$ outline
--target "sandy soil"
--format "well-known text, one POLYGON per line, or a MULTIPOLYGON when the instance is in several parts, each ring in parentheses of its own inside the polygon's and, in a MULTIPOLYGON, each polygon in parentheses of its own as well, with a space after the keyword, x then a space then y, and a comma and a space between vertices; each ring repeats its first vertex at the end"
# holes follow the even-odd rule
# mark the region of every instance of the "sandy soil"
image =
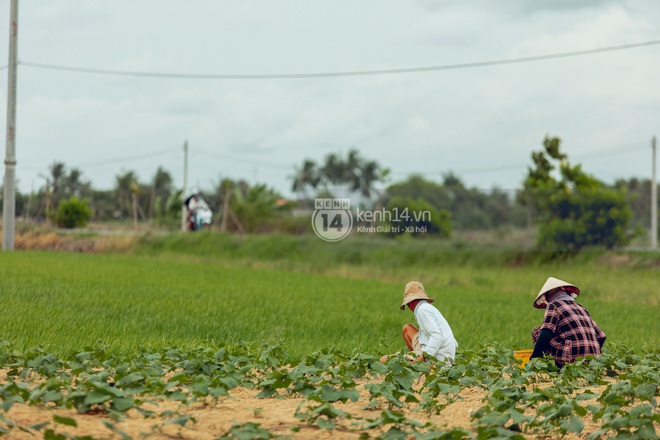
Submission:
MULTIPOLYGON (((173 424, 165 424, 167 417, 146 418, 136 410, 129 411, 125 419, 117 422, 113 421, 103 412, 92 414, 80 414, 73 410, 40 406, 33 407, 23 404, 15 404, 5 416, 20 426, 27 427, 43 422, 51 422, 45 429, 55 428, 57 433, 67 433, 73 436, 89 435, 96 439, 122 439, 121 435, 112 432, 103 422, 109 422, 132 438, 169 439, 175 438, 209 440, 218 438, 229 431, 234 424, 256 423, 274 435, 295 439, 357 439, 364 433, 351 425, 351 419, 340 422, 343 427, 332 430, 323 430, 299 420, 295 416, 296 409, 305 399, 288 397, 257 399, 258 390, 238 388, 231 391, 231 396, 215 402, 195 403, 183 406, 171 401, 160 401, 155 406, 143 405, 147 409, 154 410, 158 414, 168 410, 193 417, 197 422, 189 422, 183 427, 173 424), (57 425, 52 421, 54 415, 76 419, 77 427, 57 425)), ((481 407, 486 391, 476 388, 467 388, 460 393, 462 398, 448 406, 438 415, 431 415, 408 408, 403 412, 408 418, 423 422, 431 421, 437 428, 461 427, 469 429, 471 425, 470 414, 481 407)), ((363 385, 358 388, 362 396, 357 402, 337 403, 336 407, 356 417, 367 419, 377 419, 380 415, 380 410, 363 410, 368 401, 368 392, 362 389, 363 385)), ((15 428, 5 438, 21 440, 40 438, 41 434, 34 435, 15 428)), ((598 427, 585 419, 586 428, 580 438, 585 438, 598 427)), ((367 433, 372 437, 378 436, 383 430, 371 430, 367 433)), ((570 439, 578 437, 565 436, 570 439)))

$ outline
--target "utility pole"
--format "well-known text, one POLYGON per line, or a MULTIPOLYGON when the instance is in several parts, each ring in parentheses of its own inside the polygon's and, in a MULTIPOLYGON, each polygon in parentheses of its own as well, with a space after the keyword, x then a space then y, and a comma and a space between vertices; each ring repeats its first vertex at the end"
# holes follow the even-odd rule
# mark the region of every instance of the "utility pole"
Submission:
MULTIPOLYGON (((183 185, 182 202, 184 202, 187 196, 188 168, 188 143, 186 140, 183 147, 184 151, 184 162, 183 185)), ((181 230, 186 232, 187 228, 187 216, 185 203, 182 203, 181 224, 181 230)))
POLYGON ((16 161, 15 148, 16 126, 16 91, 17 69, 17 47, 18 25, 18 0, 11 0, 10 13, 10 25, 8 71, 7 116, 6 151, 4 185, 3 210, 3 233, 2 250, 14 250, 15 219, 15 173, 16 161))
POLYGON ((651 191, 651 247, 653 250, 657 249, 658 229, 658 216, 657 212, 658 202, 657 188, 656 173, 656 139, 655 135, 652 139, 652 168, 651 191))

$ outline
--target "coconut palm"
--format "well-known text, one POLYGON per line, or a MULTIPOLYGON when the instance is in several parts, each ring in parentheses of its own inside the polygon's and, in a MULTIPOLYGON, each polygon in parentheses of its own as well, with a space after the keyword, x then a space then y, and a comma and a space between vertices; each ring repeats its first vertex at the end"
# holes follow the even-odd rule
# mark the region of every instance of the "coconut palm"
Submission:
POLYGON ((131 216, 133 213, 133 197, 135 185, 137 184, 138 179, 136 173, 133 171, 127 171, 122 174, 117 175, 115 178, 115 186, 114 191, 121 215, 131 216))
POLYGON ((156 215, 164 216, 164 204, 169 198, 172 192, 172 186, 173 180, 171 174, 159 166, 152 180, 149 203, 149 213, 148 217, 152 218, 156 215), (156 210, 156 205, 160 200, 159 208, 156 210))
POLYGON ((321 178, 325 185, 326 189, 328 188, 328 184, 335 185, 339 185, 345 182, 346 170, 344 161, 337 155, 332 153, 326 156, 324 165, 320 169, 321 178))
POLYGON ((91 183, 82 179, 83 172, 76 168, 72 168, 65 176, 63 179, 63 191, 66 198, 74 196, 80 199, 88 196, 91 192, 91 183))
POLYGON ((343 180, 349 187, 351 192, 355 192, 361 190, 361 176, 362 174, 363 160, 356 149, 352 149, 348 152, 346 160, 343 164, 343 180))
POLYGON ((359 190, 362 195, 367 198, 371 198, 373 192, 377 183, 386 181, 389 176, 389 169, 384 169, 379 166, 377 162, 373 161, 364 161, 360 167, 359 186, 359 190))
POLYGON ((292 191, 298 193, 302 192, 305 199, 307 198, 306 190, 308 186, 314 189, 319 185, 321 178, 319 169, 314 161, 307 159, 303 163, 302 167, 296 171, 293 182, 292 191))
POLYGON ((60 162, 55 162, 49 166, 49 175, 47 178, 47 193, 48 199, 47 206, 48 204, 47 212, 50 209, 57 209, 60 200, 62 200, 64 196, 63 191, 63 181, 66 176, 66 168, 64 163, 60 162))

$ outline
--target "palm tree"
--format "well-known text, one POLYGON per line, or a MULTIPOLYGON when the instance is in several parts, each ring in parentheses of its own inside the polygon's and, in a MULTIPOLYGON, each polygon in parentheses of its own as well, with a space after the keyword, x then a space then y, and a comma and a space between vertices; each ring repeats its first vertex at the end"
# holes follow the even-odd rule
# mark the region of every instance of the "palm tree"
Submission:
POLYGON ((344 174, 343 178, 344 182, 348 184, 351 192, 354 192, 360 190, 362 186, 361 181, 361 177, 363 164, 363 160, 356 149, 352 149, 348 152, 346 161, 344 163, 344 174))
POLYGON ((55 162, 50 165, 49 170, 50 175, 47 179, 47 184, 49 187, 47 193, 49 198, 47 201, 47 213, 50 208, 57 209, 59 202, 63 197, 63 181, 66 176, 66 168, 64 163, 60 162, 55 162))
POLYGON ((337 185, 343 183, 345 180, 346 171, 345 164, 340 157, 333 153, 327 155, 324 164, 320 170, 321 177, 324 182, 324 186, 328 189, 328 184, 337 185))
POLYGON ((292 191, 298 193, 302 192, 304 199, 307 199, 306 188, 309 186, 315 189, 319 185, 321 177, 319 173, 320 173, 316 163, 312 160, 306 159, 303 163, 302 167, 296 171, 292 187, 292 191))
POLYGON ((148 217, 152 218, 156 215, 164 215, 164 206, 160 206, 158 212, 156 212, 156 204, 157 200, 161 200, 161 204, 169 198, 172 192, 172 187, 173 179, 169 172, 168 172, 159 166, 152 180, 149 204, 149 213, 148 217))
POLYGON ((72 168, 67 175, 63 179, 63 192, 67 198, 74 196, 80 199, 86 196, 88 196, 91 191, 91 183, 82 179, 82 171, 76 168, 72 168))
POLYGON ((234 190, 231 202, 231 209, 247 232, 256 232, 258 228, 276 215, 277 209, 277 201, 280 197, 278 193, 264 184, 257 184, 250 187, 245 187, 241 189, 239 185, 234 190))
POLYGON ((134 230, 138 230, 138 210, 139 206, 138 202, 138 198, 140 194, 140 186, 137 181, 137 179, 131 181, 130 185, 133 219, 134 230))
POLYGON ((137 177, 134 171, 127 171, 115 177, 115 188, 114 190, 116 199, 121 213, 125 215, 131 215, 133 211, 133 202, 134 186, 137 185, 137 177))
POLYGON ((370 198, 374 190, 374 186, 376 183, 385 181, 390 171, 386 169, 381 169, 377 162, 373 161, 367 161, 362 163, 360 168, 359 189, 361 194, 365 197, 370 198))
POLYGON ((371 198, 375 183, 386 181, 389 175, 389 170, 381 168, 377 162, 372 160, 366 160, 360 156, 359 150, 353 148, 349 150, 345 160, 337 154, 333 153, 327 155, 324 164, 319 168, 312 160, 305 160, 301 168, 298 168, 294 176, 292 191, 303 192, 306 199, 305 189, 309 186, 316 188, 321 182, 329 195, 329 187, 333 185, 340 186, 352 194, 359 192, 364 198, 371 198))

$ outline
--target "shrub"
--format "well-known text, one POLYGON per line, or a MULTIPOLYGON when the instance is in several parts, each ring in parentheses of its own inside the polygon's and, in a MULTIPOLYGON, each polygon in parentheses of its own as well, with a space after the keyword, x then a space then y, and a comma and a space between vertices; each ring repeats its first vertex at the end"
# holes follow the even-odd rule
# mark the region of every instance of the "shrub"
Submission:
POLYGON ((420 198, 416 199, 396 196, 387 204, 387 211, 393 213, 392 218, 388 222, 392 229, 393 235, 398 235, 407 233, 413 236, 424 236, 425 234, 438 235, 442 237, 449 237, 451 234, 451 223, 449 211, 435 209, 429 202, 420 198))
POLYGON ((92 216, 92 213, 89 207, 86 199, 79 199, 73 196, 68 199, 61 201, 57 209, 52 216, 52 219, 58 227, 66 228, 70 229, 85 226, 92 216))

